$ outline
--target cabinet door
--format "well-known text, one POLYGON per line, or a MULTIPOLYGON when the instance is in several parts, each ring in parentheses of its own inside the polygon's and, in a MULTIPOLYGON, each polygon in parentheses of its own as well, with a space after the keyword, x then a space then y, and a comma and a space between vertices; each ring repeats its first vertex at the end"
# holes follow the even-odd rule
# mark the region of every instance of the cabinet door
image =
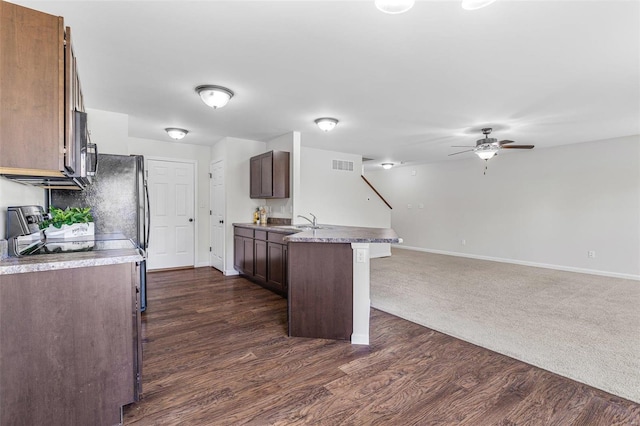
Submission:
POLYGON ((255 267, 254 278, 267 282, 267 242, 262 240, 254 240, 255 254, 255 267))
POLYGON ((251 158, 250 163, 250 198, 260 198, 261 194, 261 160, 260 156, 251 158))
POLYGON ((244 238, 236 235, 234 238, 234 267, 238 272, 243 273, 244 259, 244 244, 243 242, 244 238))
POLYGON ((273 196, 273 152, 269 152, 262 155, 260 160, 261 166, 261 188, 260 192, 262 197, 269 197, 273 196))
POLYGON ((270 242, 268 245, 268 283, 281 290, 286 290, 286 246, 279 244, 270 242))
POLYGON ((2 101, 0 105, 0 168, 6 174, 20 174, 17 169, 27 169, 27 173, 40 176, 62 176, 61 172, 64 168, 64 31, 62 18, 2 1, 0 5, 0 43, 2 47, 0 58, 0 75, 2 75, 2 101))
POLYGON ((242 272, 247 275, 252 276, 254 275, 254 240, 249 238, 242 237, 242 243, 243 257, 242 272))

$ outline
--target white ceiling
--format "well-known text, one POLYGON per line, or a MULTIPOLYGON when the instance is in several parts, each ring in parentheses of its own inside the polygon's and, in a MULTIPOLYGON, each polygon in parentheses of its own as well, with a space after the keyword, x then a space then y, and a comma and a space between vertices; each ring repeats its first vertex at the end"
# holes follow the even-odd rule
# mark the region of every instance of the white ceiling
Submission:
MULTIPOLYGON (((387 161, 413 163, 457 159, 471 154, 449 157, 454 145, 473 145, 485 126, 494 127, 494 137, 544 147, 640 134, 640 1, 525 1, 499 0, 485 9, 464 11, 458 0, 418 1, 412 10, 402 15, 387 15, 376 10, 372 0, 350 1, 13 1, 19 4, 63 17, 71 28, 87 107, 129 114, 130 136, 170 141, 163 128, 180 127, 191 130, 184 143, 211 145, 226 136, 265 141, 291 131, 301 131, 303 146, 353 153, 375 159, 371 163, 387 161), (205 106, 193 90, 199 84, 223 85, 237 93, 227 106, 216 111, 205 106), (321 116, 337 117, 341 122, 331 133, 321 132, 312 121, 321 116)), ((526 155, 526 151, 510 151, 507 155, 526 155)))

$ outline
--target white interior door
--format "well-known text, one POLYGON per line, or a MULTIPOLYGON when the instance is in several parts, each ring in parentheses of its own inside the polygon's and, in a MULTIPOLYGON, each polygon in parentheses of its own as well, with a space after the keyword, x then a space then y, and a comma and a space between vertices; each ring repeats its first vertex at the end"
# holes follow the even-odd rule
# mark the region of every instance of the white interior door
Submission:
POLYGON ((158 269, 194 266, 195 258, 194 228, 195 224, 194 209, 194 164, 190 163, 156 160, 149 159, 147 167, 150 204, 150 234, 148 252, 148 269, 158 269))
POLYGON ((224 166, 224 161, 219 161, 211 164, 210 169, 211 176, 210 185, 211 214, 210 216, 211 222, 210 226, 211 232, 211 249, 210 263, 212 267, 224 272, 225 229, 225 220, 224 216, 225 208, 224 166))

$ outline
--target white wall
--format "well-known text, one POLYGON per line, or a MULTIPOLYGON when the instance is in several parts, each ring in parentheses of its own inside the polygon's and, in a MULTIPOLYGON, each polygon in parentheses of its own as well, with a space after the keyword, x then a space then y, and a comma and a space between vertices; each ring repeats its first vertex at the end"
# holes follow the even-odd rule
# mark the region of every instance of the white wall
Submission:
POLYGON ((431 251, 585 272, 634 278, 640 278, 640 135, 597 142, 582 143, 529 151, 504 152, 488 162, 487 174, 483 175, 485 162, 470 154, 467 159, 414 166, 398 167, 390 170, 367 173, 367 177, 393 205, 392 226, 404 239, 405 246, 431 251), (596 251, 596 258, 588 258, 587 251, 596 251))
POLYGON ((269 199, 264 202, 268 206, 270 216, 277 218, 293 218, 296 205, 295 201, 298 197, 300 177, 300 144, 301 138, 299 132, 291 132, 271 140, 266 143, 266 151, 276 150, 290 152, 290 197, 286 199, 269 199))
POLYGON ((105 154, 128 155, 128 124, 129 120, 128 115, 119 113, 87 108, 87 124, 91 134, 91 141, 98 144, 99 153, 105 154))
MULTIPOLYGON (((317 215, 318 223, 350 226, 373 227, 390 227, 391 221, 391 211, 368 186, 361 177, 362 159, 359 155, 302 147, 300 158, 300 195, 297 201, 298 209, 302 215, 309 217, 309 212, 317 215), (354 172, 332 170, 332 163, 334 159, 350 161, 354 161, 354 172)), ((307 223, 302 218, 294 218, 294 223, 307 223)))
MULTIPOLYGON (((300 157, 300 184, 298 185, 299 195, 296 202, 296 212, 294 218, 294 223, 307 223, 303 218, 297 218, 298 213, 311 219, 309 213, 316 214, 319 224, 331 224, 349 226, 391 228, 391 211, 369 187, 361 177, 362 159, 359 155, 302 147, 300 157), (353 161, 354 167, 352 172, 332 170, 332 163, 333 159, 338 160, 353 161)), ((370 244, 370 254, 372 258, 391 255, 389 244, 370 244)))
POLYGON ((14 182, 3 177, 0 177, 0 239, 6 239, 6 231, 7 207, 11 206, 30 205, 39 205, 45 207, 45 192, 43 189, 14 182))
POLYGON ((211 163, 224 160, 225 164, 225 257, 224 274, 229 275, 237 273, 233 267, 234 246, 233 229, 232 223, 248 223, 252 221, 254 212, 257 206, 264 205, 264 200, 250 199, 250 158, 267 151, 265 143, 256 141, 227 137, 216 143, 211 149, 211 163))

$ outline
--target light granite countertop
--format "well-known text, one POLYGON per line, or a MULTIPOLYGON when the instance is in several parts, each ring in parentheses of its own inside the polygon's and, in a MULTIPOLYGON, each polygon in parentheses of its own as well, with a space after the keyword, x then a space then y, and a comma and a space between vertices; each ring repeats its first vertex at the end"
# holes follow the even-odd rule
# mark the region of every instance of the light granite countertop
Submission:
POLYGON ((297 228, 296 225, 259 225, 244 223, 235 223, 232 225, 242 227, 265 230, 271 232, 278 232, 290 234, 284 238, 284 241, 293 243, 300 242, 331 243, 401 243, 402 239, 398 237, 397 233, 391 228, 375 228, 331 225, 322 224, 318 225, 320 229, 297 228))
POLYGON ((21 257, 8 257, 0 260, 0 275, 6 275, 33 272, 37 272, 73 268, 98 266, 142 261, 143 257, 137 249, 131 248, 126 249, 115 249, 111 250, 78 252, 66 253, 44 254, 21 257))

